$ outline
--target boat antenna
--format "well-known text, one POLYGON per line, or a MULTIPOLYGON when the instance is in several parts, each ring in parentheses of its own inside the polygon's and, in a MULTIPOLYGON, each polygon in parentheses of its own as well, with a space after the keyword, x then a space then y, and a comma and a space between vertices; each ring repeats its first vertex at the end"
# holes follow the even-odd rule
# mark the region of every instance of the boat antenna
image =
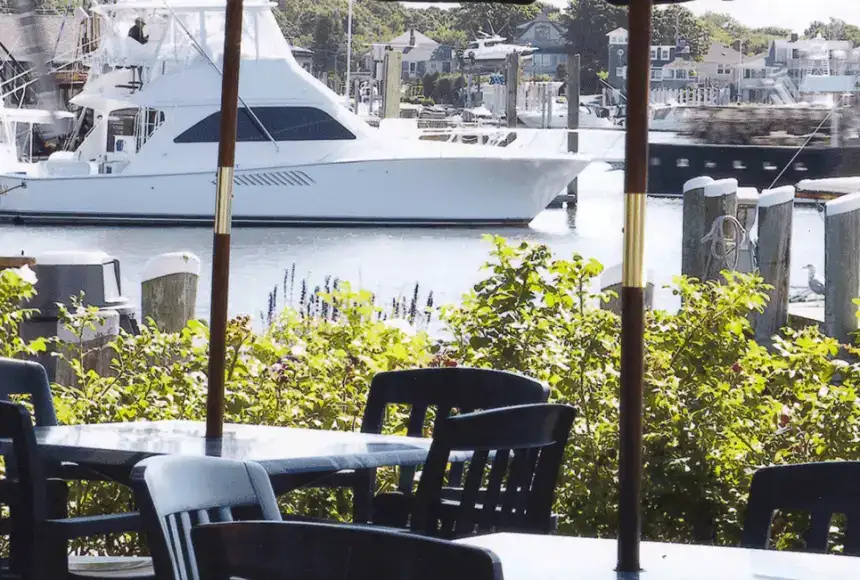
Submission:
MULTIPOLYGON (((845 101, 846 94, 843 94, 840 98, 839 102, 833 105, 825 116, 815 129, 800 146, 789 161, 785 165, 770 185, 768 189, 773 189, 779 180, 800 154, 808 145, 811 141, 833 114, 845 101)), ((853 80, 857 81, 858 76, 853 80)))
MULTIPOLYGON (((195 48, 218 73, 223 79, 223 72, 200 45, 181 20, 177 16, 169 4, 165 2, 164 5, 191 41, 195 48)), ((241 103, 245 111, 252 119, 255 124, 274 146, 277 152, 281 151, 276 141, 257 116, 241 96, 237 94, 238 99, 241 103)))

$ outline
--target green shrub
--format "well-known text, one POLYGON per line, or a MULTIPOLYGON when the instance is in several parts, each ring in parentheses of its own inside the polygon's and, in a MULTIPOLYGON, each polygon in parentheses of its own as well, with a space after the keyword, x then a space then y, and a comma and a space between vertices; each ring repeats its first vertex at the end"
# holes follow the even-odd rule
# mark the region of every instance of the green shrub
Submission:
MULTIPOLYGON (((571 404, 579 410, 559 483, 555 507, 563 533, 612 537, 616 533, 619 360, 619 317, 598 307, 611 296, 593 289, 603 266, 580 256, 557 258, 544 245, 510 245, 495 237, 485 277, 456 305, 441 309, 445 338, 434 339, 402 321, 383 320, 371 294, 344 285, 313 297, 328 308, 287 307, 264 332, 254 332, 248 318, 232 319, 228 330, 227 421, 329 429, 358 430, 371 376, 383 370, 433 365, 464 365, 520 371, 551 384, 553 400, 571 404)), ((649 539, 737 544, 752 472, 762 465, 860 457, 860 408, 857 401, 860 366, 839 357, 845 351, 856 360, 857 349, 821 335, 817 330, 783 331, 770 351, 751 340, 750 313, 764 306, 766 287, 758 276, 727 273, 723 284, 678 278, 672 288, 682 301, 678 312, 653 311, 646 316, 645 421, 643 535, 649 539)), ((209 330, 203 323, 191 322, 182 332, 168 335, 147 324, 139 336, 121 335, 112 345, 114 356, 110 377, 86 369, 74 352, 64 354, 75 372, 76 384, 54 386, 58 417, 65 423, 169 419, 203 419, 209 330)), ((314 490, 291 494, 284 499, 286 509, 339 518, 349 516, 349 497, 344 491, 314 490)), ((75 485, 73 513, 127 509, 128 492, 100 485, 75 485)), ((23 297, 33 290, 12 275, 0 276, 0 331, 9 333, 22 317, 23 297)), ((63 313, 73 332, 79 332, 97 313, 73 303, 74 316, 63 313)), ((80 548, 127 552, 135 547, 126 537, 107 544, 90 540, 80 548)), ((403 414, 391 413, 385 429, 403 432, 403 414)), ((785 527, 781 545, 798 545, 793 529, 785 527)))

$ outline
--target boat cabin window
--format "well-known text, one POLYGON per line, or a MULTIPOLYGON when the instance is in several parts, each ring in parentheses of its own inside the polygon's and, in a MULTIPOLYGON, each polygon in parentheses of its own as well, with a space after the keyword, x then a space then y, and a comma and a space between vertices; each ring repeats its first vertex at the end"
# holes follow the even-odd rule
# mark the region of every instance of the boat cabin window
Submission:
MULTIPOLYGON (((349 140, 356 139, 354 135, 324 111, 311 107, 297 107, 262 106, 251 108, 259 121, 276 141, 310 141, 349 140)), ((220 112, 215 112, 186 130, 174 139, 174 143, 215 143, 219 142, 220 112)), ((269 140, 256 121, 245 108, 239 108, 236 142, 260 142, 269 140)))

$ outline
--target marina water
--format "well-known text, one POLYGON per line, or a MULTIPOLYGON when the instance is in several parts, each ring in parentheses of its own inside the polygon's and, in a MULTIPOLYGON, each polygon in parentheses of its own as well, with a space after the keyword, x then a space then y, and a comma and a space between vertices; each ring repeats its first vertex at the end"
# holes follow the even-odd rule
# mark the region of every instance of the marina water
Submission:
MULTIPOLYGON (((623 214, 623 172, 595 162, 580 177, 579 204, 575 210, 545 210, 528 227, 434 228, 328 228, 306 227, 284 228, 237 228, 233 230, 230 293, 230 314, 250 314, 256 319, 267 307, 267 294, 282 283, 285 271, 296 265, 296 278, 306 277, 311 285, 322 285, 327 274, 374 292, 382 302, 401 295, 410 297, 417 281, 423 298, 432 289, 436 305, 456 302, 483 275, 479 267, 488 259, 489 245, 482 236, 495 233, 514 241, 526 240, 548 244, 557 255, 567 257, 575 252, 595 258, 608 267, 621 261, 623 214)), ((60 250, 101 250, 121 260, 123 293, 139 305, 140 273, 147 260, 161 253, 188 250, 199 256, 203 263, 196 311, 201 318, 209 318, 212 233, 209 228, 36 227, 0 225, 0 251, 4 255, 31 254, 60 250)), ((654 272, 655 306, 670 309, 677 307, 677 299, 661 288, 680 272, 682 209, 681 199, 650 199, 647 210, 647 267, 654 272)), ((813 207, 795 208, 791 277, 792 286, 806 286, 805 264, 813 264, 821 273, 824 262, 824 232, 822 215, 813 207)))

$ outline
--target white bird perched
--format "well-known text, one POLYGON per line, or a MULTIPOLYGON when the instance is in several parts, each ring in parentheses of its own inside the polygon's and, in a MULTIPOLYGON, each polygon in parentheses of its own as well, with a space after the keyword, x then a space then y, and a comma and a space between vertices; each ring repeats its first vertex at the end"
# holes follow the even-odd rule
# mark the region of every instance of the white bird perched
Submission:
POLYGON ((816 270, 814 266, 810 264, 803 267, 808 271, 808 284, 810 288, 815 294, 824 295, 825 293, 825 285, 820 279, 816 278, 816 270))

